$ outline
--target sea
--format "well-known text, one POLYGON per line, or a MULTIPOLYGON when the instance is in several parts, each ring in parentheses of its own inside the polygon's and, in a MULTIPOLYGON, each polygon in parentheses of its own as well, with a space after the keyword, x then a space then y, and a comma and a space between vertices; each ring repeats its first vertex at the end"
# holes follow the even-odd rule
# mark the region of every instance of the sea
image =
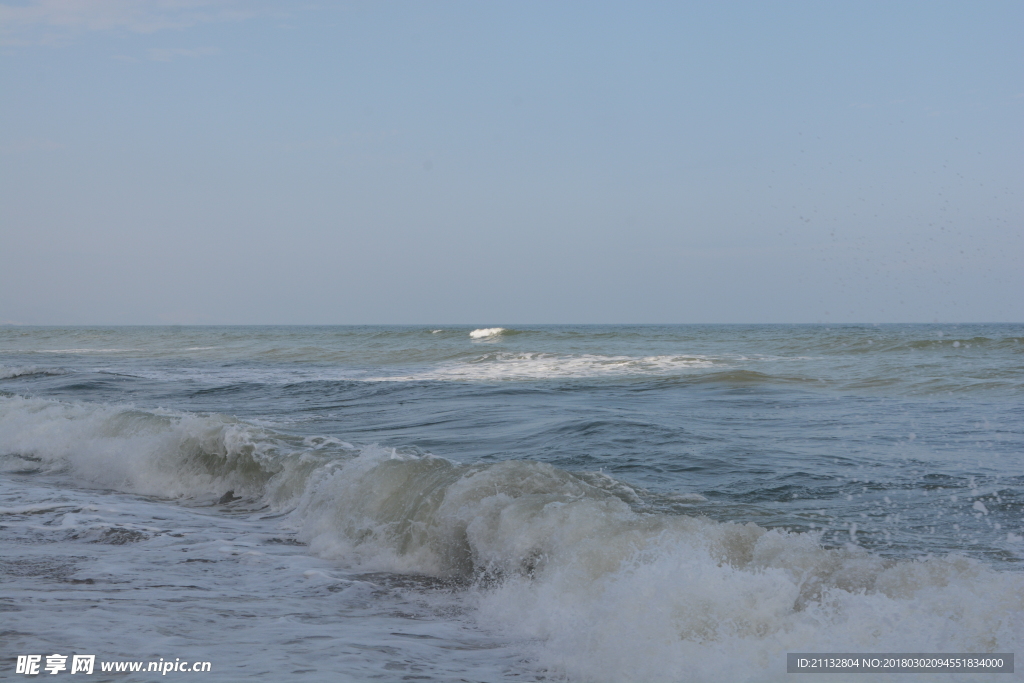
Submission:
MULTIPOLYGON (((0 680, 32 679, 15 671, 18 656, 94 655, 97 669, 85 680, 594 682, 788 681, 786 653, 1020 653, 1024 629, 1024 324, 823 325, 514 325, 497 322, 467 326, 0 327, 0 680), (100 671, 100 661, 210 662, 209 672, 113 673, 100 671)), ((906 681, 909 674, 799 674, 799 681, 906 681)), ((1011 681, 1024 674, 926 675, 928 681, 1011 681)))

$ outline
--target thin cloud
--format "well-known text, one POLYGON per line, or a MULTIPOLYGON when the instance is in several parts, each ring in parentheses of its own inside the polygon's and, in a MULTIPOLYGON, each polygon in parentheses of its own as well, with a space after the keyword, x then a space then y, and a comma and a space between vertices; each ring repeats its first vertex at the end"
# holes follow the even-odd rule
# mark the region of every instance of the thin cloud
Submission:
POLYGON ((16 6, 0 2, 0 43, 11 45, 59 44, 68 42, 75 34, 87 31, 128 31, 136 33, 152 33, 163 30, 185 28, 205 23, 243 20, 256 14, 251 5, 245 7, 235 0, 32 0, 29 4, 16 6))

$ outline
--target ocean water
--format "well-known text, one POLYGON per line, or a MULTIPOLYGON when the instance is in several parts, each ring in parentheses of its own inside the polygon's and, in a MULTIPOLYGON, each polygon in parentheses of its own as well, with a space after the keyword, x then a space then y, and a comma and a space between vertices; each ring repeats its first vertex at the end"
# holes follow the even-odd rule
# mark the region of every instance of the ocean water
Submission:
MULTIPOLYGON (((1014 652, 1024 636, 1024 325, 935 325, 864 326, 146 327, 0 327, 0 678, 13 678, 16 654, 95 654, 98 660, 202 660, 213 664, 202 680, 505 681, 784 681, 787 652, 1014 652)), ((950 674, 928 680, 1020 680, 1021 674, 950 674)), ((831 675, 800 680, 904 680, 906 676, 831 675)), ((144 674, 96 674, 94 680, 151 680, 144 674)))

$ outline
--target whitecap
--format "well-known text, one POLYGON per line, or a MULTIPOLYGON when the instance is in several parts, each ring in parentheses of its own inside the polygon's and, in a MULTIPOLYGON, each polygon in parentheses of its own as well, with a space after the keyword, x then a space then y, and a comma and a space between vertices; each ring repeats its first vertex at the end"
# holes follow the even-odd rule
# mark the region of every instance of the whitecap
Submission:
POLYGON ((497 327, 485 328, 476 329, 469 333, 469 336, 474 339, 480 339, 497 336, 506 331, 505 328, 497 327))

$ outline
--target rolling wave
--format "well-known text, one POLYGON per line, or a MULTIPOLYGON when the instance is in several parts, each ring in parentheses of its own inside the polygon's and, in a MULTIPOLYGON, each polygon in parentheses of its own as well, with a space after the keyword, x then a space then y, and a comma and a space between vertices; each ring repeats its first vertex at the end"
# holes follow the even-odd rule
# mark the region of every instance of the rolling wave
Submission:
POLYGON ((489 464, 460 464, 443 458, 373 446, 356 446, 331 437, 296 437, 227 417, 0 396, 0 458, 6 471, 66 476, 80 483, 187 502, 273 508, 313 553, 356 569, 436 576, 466 592, 480 622, 531 644, 534 659, 554 675, 593 680, 760 680, 784 651, 832 651, 979 652, 1012 650, 1024 634, 1024 574, 994 571, 975 561, 955 555, 918 561, 889 561, 856 546, 823 549, 816 534, 766 529, 753 524, 720 523, 698 516, 647 513, 636 507, 637 490, 598 473, 571 473, 543 463, 513 460, 489 464))
POLYGON ((55 376, 69 374, 72 372, 63 368, 32 366, 18 366, 12 367, 0 366, 0 380, 22 377, 37 376, 55 376))

